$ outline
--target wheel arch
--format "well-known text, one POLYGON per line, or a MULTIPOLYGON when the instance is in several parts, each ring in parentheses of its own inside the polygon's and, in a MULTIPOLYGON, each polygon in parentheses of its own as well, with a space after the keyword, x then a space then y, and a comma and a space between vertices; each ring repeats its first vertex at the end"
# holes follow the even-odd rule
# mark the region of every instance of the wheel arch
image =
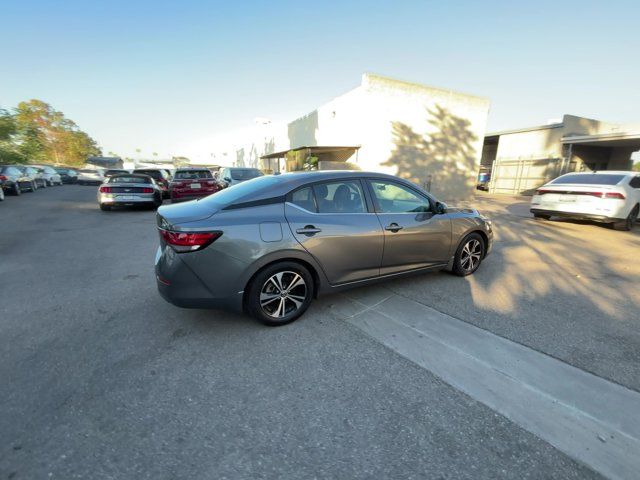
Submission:
POLYGON ((481 229, 470 229, 460 236, 460 239, 455 246, 452 253, 452 256, 456 256, 455 255, 463 241, 471 234, 475 233, 479 235, 482 239, 484 248, 483 259, 487 256, 487 250, 489 243, 489 239, 486 233, 481 229))
POLYGON ((313 278, 314 283, 313 288, 313 297, 317 298, 322 286, 326 284, 326 278, 323 271, 315 260, 308 253, 295 250, 291 251, 283 252, 277 255, 273 255, 264 257, 251 268, 243 281, 243 297, 242 301, 243 309, 246 308, 246 304, 248 289, 249 285, 258 274, 267 268, 275 264, 283 262, 290 262, 297 263, 304 267, 309 271, 313 278))

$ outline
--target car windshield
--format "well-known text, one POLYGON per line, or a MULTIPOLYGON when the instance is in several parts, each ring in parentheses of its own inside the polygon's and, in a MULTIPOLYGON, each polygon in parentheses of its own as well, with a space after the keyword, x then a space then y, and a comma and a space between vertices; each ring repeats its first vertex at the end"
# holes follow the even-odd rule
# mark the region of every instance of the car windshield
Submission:
POLYGON ((231 178, 234 180, 247 180, 259 177, 264 175, 260 170, 256 169, 230 169, 231 178))
POLYGON ((213 178, 211 172, 207 170, 191 170, 187 171, 177 171, 174 177, 176 179, 196 179, 213 178))
POLYGON ((111 176, 109 182, 110 183, 151 183, 151 179, 147 176, 111 176))
POLYGON ((569 174, 557 178, 550 183, 555 184, 577 184, 600 185, 616 185, 626 176, 618 174, 597 174, 569 174))
POLYGON ((237 184, 220 191, 201 200, 203 202, 216 208, 220 208, 235 203, 239 200, 256 193, 268 189, 280 181, 277 176, 262 176, 260 177, 237 184))
POLYGON ((82 169, 78 171, 82 173, 97 174, 98 172, 97 170, 87 169, 82 169))

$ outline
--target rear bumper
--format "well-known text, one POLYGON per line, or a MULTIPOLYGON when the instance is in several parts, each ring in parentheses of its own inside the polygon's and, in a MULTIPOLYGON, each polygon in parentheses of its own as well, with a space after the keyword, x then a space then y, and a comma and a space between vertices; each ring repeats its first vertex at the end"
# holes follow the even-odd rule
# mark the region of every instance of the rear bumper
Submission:
POLYGON ((165 301, 182 308, 196 308, 219 309, 234 311, 239 313, 243 312, 243 292, 239 291, 229 295, 219 295, 211 291, 181 258, 178 254, 168 247, 159 247, 156 254, 155 267, 156 281, 159 294, 165 301))
POLYGON ((171 201, 175 203, 184 201, 188 201, 203 198, 210 195, 216 192, 204 192, 199 194, 189 193, 177 193, 173 190, 170 194, 171 201))
POLYGON ((620 221, 624 221, 624 218, 611 217, 603 215, 584 213, 569 212, 563 211, 541 209, 535 208, 531 208, 530 212, 534 214, 538 214, 565 218, 582 219, 608 223, 620 221))
POLYGON ((116 195, 99 194, 98 199, 100 204, 107 205, 127 205, 150 204, 154 204, 158 203, 154 197, 150 196, 138 197, 134 196, 130 196, 130 198, 124 199, 116 195))

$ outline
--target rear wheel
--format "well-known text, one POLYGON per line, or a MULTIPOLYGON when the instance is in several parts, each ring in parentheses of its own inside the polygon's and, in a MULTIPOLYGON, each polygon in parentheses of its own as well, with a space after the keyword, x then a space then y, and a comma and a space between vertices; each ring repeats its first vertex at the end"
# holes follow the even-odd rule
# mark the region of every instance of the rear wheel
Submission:
POLYGON ((247 310, 255 319, 268 326, 278 326, 287 324, 299 318, 308 308, 313 298, 314 284, 313 277, 306 268, 296 262, 281 262, 270 266, 259 272, 248 287, 246 302, 247 310))
POLYGON ((459 276, 466 276, 475 272, 478 268, 484 257, 485 251, 485 246, 483 238, 478 233, 471 233, 463 239, 457 250, 454 258, 453 273, 459 276))
POLYGON ((537 213, 534 213, 533 216, 537 219, 548 220, 552 217, 549 215, 537 213))
POLYGON ((640 207, 637 204, 631 211, 627 218, 622 221, 613 223, 613 228, 616 230, 625 231, 629 231, 633 229, 634 224, 637 220, 640 207))

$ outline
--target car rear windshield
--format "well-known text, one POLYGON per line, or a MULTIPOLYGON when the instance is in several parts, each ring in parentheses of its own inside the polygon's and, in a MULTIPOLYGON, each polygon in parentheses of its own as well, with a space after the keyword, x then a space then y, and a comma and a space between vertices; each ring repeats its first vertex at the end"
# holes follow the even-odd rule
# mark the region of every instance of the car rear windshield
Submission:
POLYGON ((555 184, 578 184, 601 185, 616 185, 626 176, 617 174, 569 174, 557 178, 550 183, 555 184))
POLYGON ((134 173, 138 173, 150 176, 154 178, 155 179, 161 179, 163 178, 162 173, 158 170, 134 170, 133 174, 134 173))
POLYGON ((114 176, 110 177, 109 183, 151 183, 151 179, 147 176, 123 176, 117 175, 119 176, 114 176))
POLYGON ((176 171, 174 178, 177 179, 194 179, 209 178, 213 178, 212 173, 208 170, 190 170, 188 171, 176 171))
POLYGON ((239 202, 240 200, 245 201, 251 201, 252 197, 270 188, 280 182, 278 176, 263 176, 240 183, 220 191, 201 200, 200 201, 219 209, 239 202))
POLYGON ((230 169, 231 178, 234 180, 247 180, 263 176, 263 174, 260 170, 256 169, 230 169))

